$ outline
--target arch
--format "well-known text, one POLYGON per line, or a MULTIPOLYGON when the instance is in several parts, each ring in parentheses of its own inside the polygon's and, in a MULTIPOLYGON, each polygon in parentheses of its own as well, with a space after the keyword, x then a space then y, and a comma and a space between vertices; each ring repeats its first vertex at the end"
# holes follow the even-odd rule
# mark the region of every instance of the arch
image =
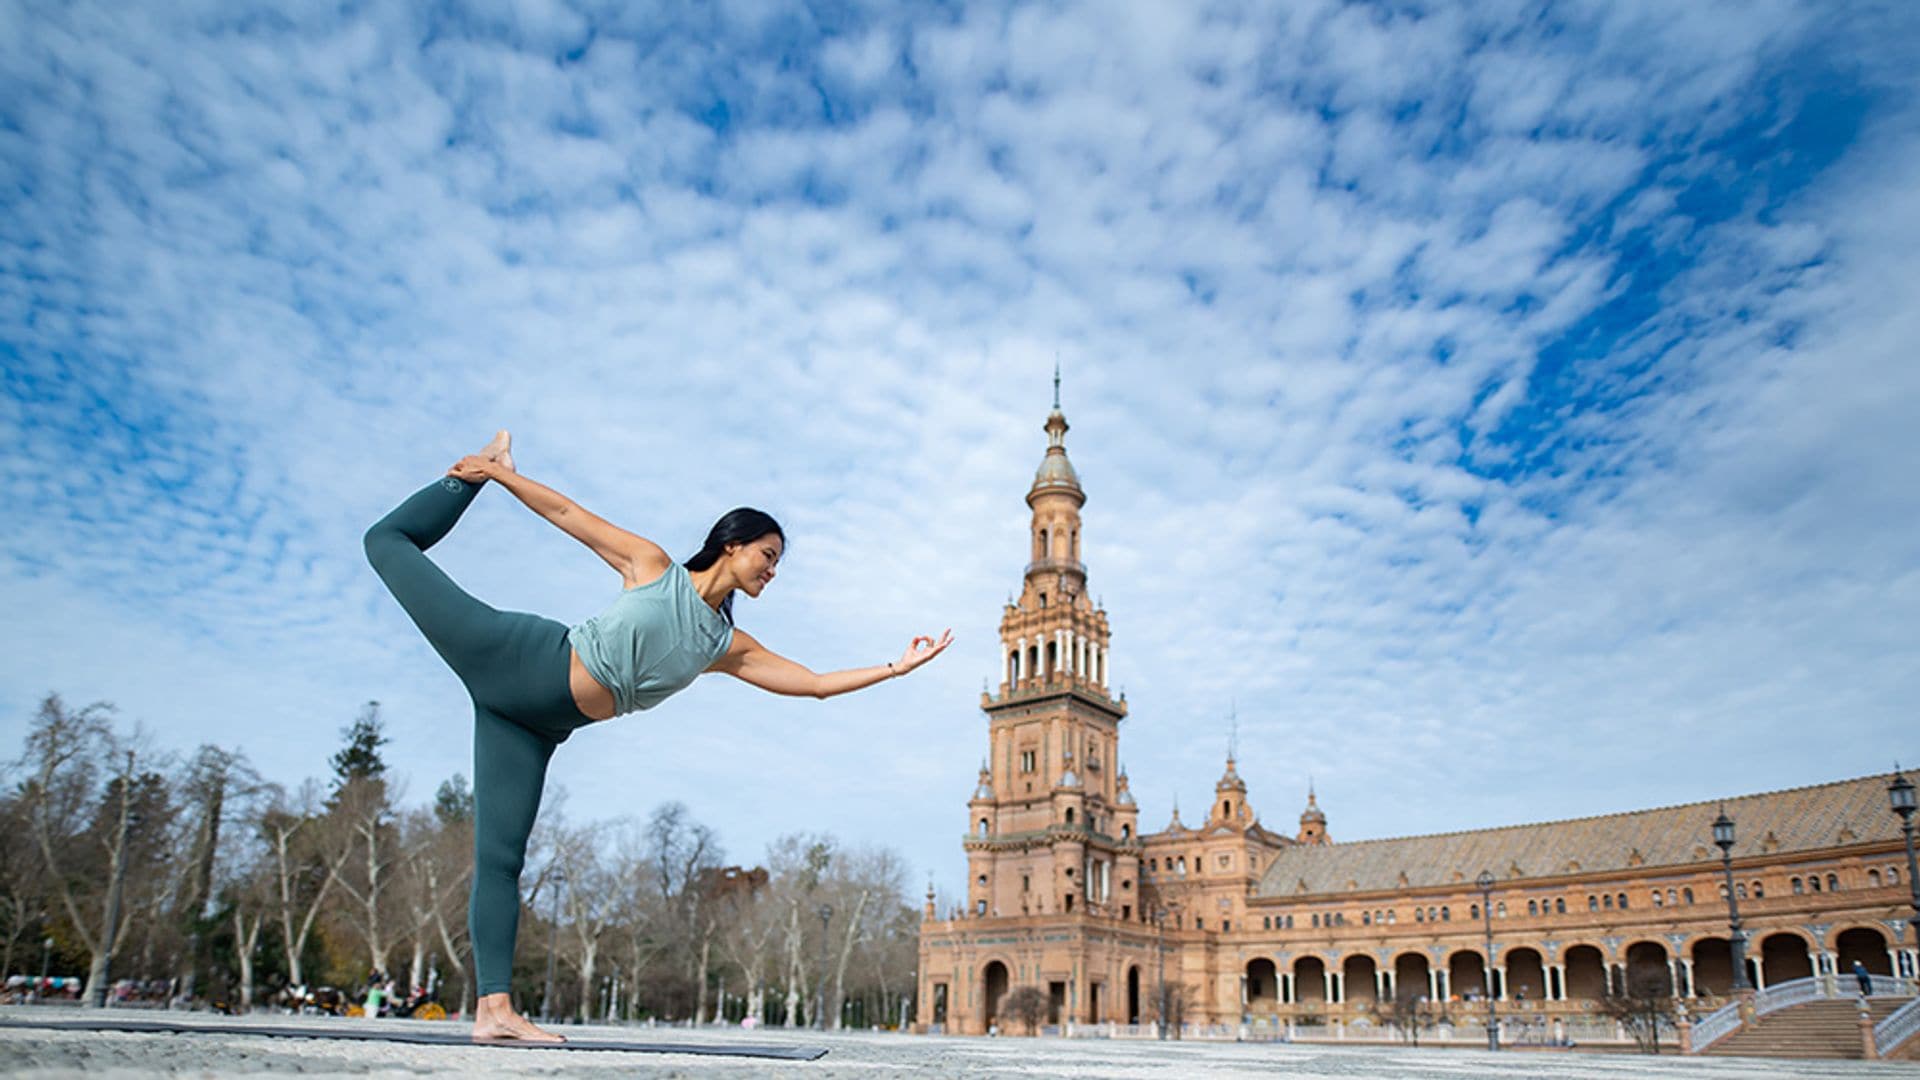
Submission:
POLYGON ((1516 947, 1507 952, 1504 959, 1506 971, 1506 996, 1511 1000, 1541 1001, 1546 999, 1548 986, 1543 958, 1538 951, 1530 947, 1516 947))
POLYGON ((1131 839, 1131 828, 1130 824, 1123 824, 1120 833, 1120 837, 1123 842, 1131 839))
POLYGON ((1353 954, 1345 958, 1341 968, 1344 990, 1344 1000, 1371 1005, 1377 1003, 1378 971, 1374 958, 1363 954, 1353 954))
POLYGON ((1075 818, 1075 812, 1072 806, 1065 808, 1064 819, 1066 825, 1070 826, 1074 824, 1075 818))
POLYGON ((1422 1000, 1428 997, 1431 987, 1431 967, 1427 955, 1407 951, 1395 957, 1393 971, 1396 996, 1410 994, 1422 1000))
POLYGON ((983 981, 984 1003, 980 1033, 984 1034, 995 1022, 1001 1002, 1009 991, 1009 974, 1006 964, 997 960, 989 962, 983 970, 983 981))
POLYGON ((1609 980, 1604 957, 1600 949, 1591 945, 1577 945, 1568 949, 1565 954, 1566 998, 1572 999, 1598 1000, 1606 995, 1609 980))
POLYGON ((1866 927, 1853 927, 1841 931, 1834 940, 1839 973, 1843 975, 1852 974, 1854 962, 1858 961, 1872 974, 1890 976, 1894 974, 1887 940, 1879 929, 1866 927))
POLYGON ((1653 996, 1671 996, 1673 979, 1667 948, 1657 942, 1641 941, 1630 945, 1626 952, 1626 989, 1631 995, 1651 991, 1653 996))
POLYGON ((1138 965, 1129 965, 1126 977, 1126 1009, 1127 1023, 1131 1025, 1140 1024, 1140 969, 1138 965))
POLYGON ((1814 974, 1808 943, 1805 937, 1796 932, 1782 931, 1770 934, 1759 943, 1765 979, 1768 985, 1774 985, 1791 980, 1810 977, 1814 974))
POLYGON ((1250 960, 1245 967, 1246 990, 1249 1007, 1257 1011, 1272 1011, 1279 1003, 1279 984, 1277 968, 1272 960, 1263 957, 1250 960))
POLYGON ((1463 949, 1455 952, 1449 957, 1447 971, 1449 987, 1453 996, 1465 1000, 1470 995, 1477 1000, 1487 992, 1486 975, 1483 957, 1478 951, 1463 949))
POLYGON ((1316 956, 1302 956, 1294 962, 1293 969, 1296 1002, 1303 1004, 1326 1004, 1325 982, 1326 966, 1323 960, 1316 956))
POLYGON ((978 820, 977 827, 979 836, 985 836, 989 834, 990 828, 988 819, 983 817, 978 820))
POLYGON ((1731 993, 1732 979, 1731 947, 1728 939, 1721 937, 1703 937, 1693 942, 1690 953, 1693 963, 1693 991, 1696 996, 1725 997, 1731 993))

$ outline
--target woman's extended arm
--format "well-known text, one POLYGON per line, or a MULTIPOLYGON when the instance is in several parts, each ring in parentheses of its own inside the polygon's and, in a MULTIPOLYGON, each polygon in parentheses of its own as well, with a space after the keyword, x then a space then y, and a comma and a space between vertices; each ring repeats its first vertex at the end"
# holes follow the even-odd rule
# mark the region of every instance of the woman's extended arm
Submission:
POLYGON ((762 646, 745 631, 736 629, 728 652, 709 669, 730 674, 750 684, 777 694, 825 698, 862 689, 907 673, 937 656, 952 643, 951 630, 946 631, 938 641, 928 636, 915 637, 900 660, 877 666, 824 673, 817 673, 762 646))
POLYGON ((474 482, 492 480, 500 484, 532 510, 592 550, 623 576, 624 583, 629 587, 645 584, 658 578, 671 564, 671 559, 658 544, 609 523, 558 492, 486 458, 470 454, 448 470, 450 476, 474 482))

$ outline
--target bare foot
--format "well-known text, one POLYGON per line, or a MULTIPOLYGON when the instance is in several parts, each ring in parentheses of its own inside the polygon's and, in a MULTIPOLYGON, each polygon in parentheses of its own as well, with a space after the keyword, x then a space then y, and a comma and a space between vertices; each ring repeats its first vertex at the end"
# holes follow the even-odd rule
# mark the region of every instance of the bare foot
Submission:
POLYGON ((478 455, 498 463, 509 472, 516 472, 510 452, 511 435, 507 430, 500 430, 490 442, 479 451, 478 455))
POLYGON ((483 996, 477 1004, 472 1040, 476 1042, 501 1041, 506 1040, 528 1042, 561 1043, 566 1041, 563 1037, 543 1030, 514 1011, 509 997, 503 993, 483 996))

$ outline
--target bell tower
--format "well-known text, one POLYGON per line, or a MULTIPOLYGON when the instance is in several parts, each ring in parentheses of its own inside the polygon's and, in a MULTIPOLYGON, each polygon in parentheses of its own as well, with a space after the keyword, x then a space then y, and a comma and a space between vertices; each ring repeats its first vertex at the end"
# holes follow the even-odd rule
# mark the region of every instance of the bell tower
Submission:
POLYGON ((1059 372, 1055 369, 1053 409, 1045 420, 1046 450, 1025 500, 1031 511, 1029 549, 1018 599, 1005 605, 1000 625, 1001 659, 997 692, 983 693, 981 706, 988 719, 989 751, 969 808, 969 914, 977 917, 1078 913, 1141 920, 1137 891, 1140 846, 1136 807, 1118 763, 1118 728, 1128 709, 1111 691, 1108 615, 1088 596, 1086 567, 1081 560, 1083 491, 1064 444, 1069 425, 1059 405, 1059 372))

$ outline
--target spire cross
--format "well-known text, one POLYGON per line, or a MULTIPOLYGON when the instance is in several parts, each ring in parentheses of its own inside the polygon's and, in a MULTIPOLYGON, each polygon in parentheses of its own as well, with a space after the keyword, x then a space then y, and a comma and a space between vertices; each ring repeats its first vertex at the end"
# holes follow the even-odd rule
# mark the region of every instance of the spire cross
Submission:
POLYGON ((1057 411, 1060 407, 1060 364, 1057 352, 1056 354, 1056 363, 1053 381, 1054 385, 1054 395, 1053 406, 1057 411))

